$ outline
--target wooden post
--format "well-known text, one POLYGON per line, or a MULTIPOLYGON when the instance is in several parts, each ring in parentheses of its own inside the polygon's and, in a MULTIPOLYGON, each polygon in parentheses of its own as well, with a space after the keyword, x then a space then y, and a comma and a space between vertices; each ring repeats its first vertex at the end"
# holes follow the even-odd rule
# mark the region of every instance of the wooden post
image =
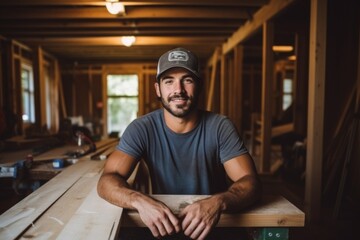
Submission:
POLYGON ((243 45, 238 45, 238 46, 234 48, 234 78, 233 93, 234 99, 237 103, 233 104, 233 109, 232 109, 235 121, 235 124, 239 132, 242 132, 243 108, 244 108, 243 103, 243 61, 244 49, 243 45))
POLYGON ((214 53, 212 60, 212 69, 210 82, 209 95, 208 93, 207 105, 206 109, 209 111, 211 111, 213 102, 214 91, 216 78, 216 73, 217 61, 220 49, 218 48, 217 48, 214 53))
POLYGON ((224 54, 221 55, 220 70, 220 113, 224 115, 228 115, 229 113, 228 108, 229 100, 228 95, 229 97, 229 79, 226 78, 227 68, 227 62, 226 55, 224 54))
POLYGON ((259 168, 260 172, 270 172, 271 141, 271 120, 272 112, 271 114, 272 104, 272 86, 274 62, 272 48, 274 40, 273 22, 266 22, 263 26, 263 52, 262 75, 262 96, 261 103, 262 101, 261 110, 261 136, 260 155, 260 159, 259 168))
POLYGON ((35 86, 37 86, 35 89, 39 90, 38 94, 35 94, 35 104, 37 111, 35 111, 36 122, 39 127, 43 126, 46 122, 46 100, 44 70, 44 62, 43 51, 42 49, 39 45, 36 49, 35 54, 36 57, 34 66, 34 82, 35 86))
POLYGON ((55 62, 55 73, 57 81, 58 86, 59 88, 59 92, 61 108, 63 116, 63 118, 67 118, 67 112, 65 102, 63 87, 61 75, 59 65, 59 63, 56 59, 55 62))
POLYGON ((327 1, 315 0, 311 2, 310 26, 309 71, 308 117, 307 142, 306 169, 305 200, 305 209, 308 221, 318 220, 320 217, 321 204, 322 180, 323 143, 324 109, 325 81, 326 44, 326 32, 327 10, 327 1))
POLYGON ((93 116, 93 110, 94 106, 93 101, 93 78, 92 65, 89 65, 88 68, 88 79, 89 83, 88 94, 88 102, 89 100, 88 108, 88 112, 89 116, 93 116))

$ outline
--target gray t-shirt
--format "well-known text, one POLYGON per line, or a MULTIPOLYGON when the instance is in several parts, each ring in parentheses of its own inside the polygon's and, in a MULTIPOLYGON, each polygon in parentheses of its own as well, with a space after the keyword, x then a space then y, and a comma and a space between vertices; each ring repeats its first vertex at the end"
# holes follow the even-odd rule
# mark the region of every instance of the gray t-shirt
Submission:
POLYGON ((227 190, 226 175, 223 163, 237 156, 247 153, 247 150, 233 124, 227 117, 209 112, 200 110, 200 119, 198 124, 192 131, 182 134, 178 134, 169 129, 166 125, 164 119, 163 110, 159 109, 135 120, 128 126, 123 135, 117 148, 118 149, 138 159, 144 158, 149 168, 152 184, 153 194, 213 194, 227 190))

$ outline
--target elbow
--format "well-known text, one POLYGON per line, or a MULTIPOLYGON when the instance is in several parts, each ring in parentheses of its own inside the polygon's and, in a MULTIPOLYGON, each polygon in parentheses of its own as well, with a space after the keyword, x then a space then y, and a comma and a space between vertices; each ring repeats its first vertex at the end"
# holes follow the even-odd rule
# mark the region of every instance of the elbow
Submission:
POLYGON ((263 186, 261 181, 259 177, 260 176, 256 176, 254 180, 254 190, 253 188, 254 194, 253 192, 254 196, 254 201, 255 203, 260 201, 262 199, 263 191, 263 186))
POLYGON ((101 176, 97 184, 97 191, 98 195, 102 198, 104 198, 104 182, 103 184, 102 176, 101 176))
POLYGON ((262 194, 263 190, 262 183, 258 175, 251 175, 249 176, 248 177, 249 190, 248 193, 249 201, 249 205, 252 205, 258 203, 262 198, 262 194))

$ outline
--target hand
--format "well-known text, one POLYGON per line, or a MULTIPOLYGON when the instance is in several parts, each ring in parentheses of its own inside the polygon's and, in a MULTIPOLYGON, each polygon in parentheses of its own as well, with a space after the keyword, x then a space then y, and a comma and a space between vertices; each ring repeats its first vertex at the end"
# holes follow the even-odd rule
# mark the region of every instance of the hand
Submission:
POLYGON ((180 212, 179 217, 183 219, 182 222, 182 228, 185 235, 193 239, 205 239, 205 238, 213 227, 218 223, 221 213, 221 207, 219 202, 214 198, 209 198, 194 202, 194 203, 187 206, 180 212))
POLYGON ((144 223, 150 230, 155 238, 159 238, 159 237, 173 234, 179 232, 181 229, 179 220, 165 204, 159 201, 149 198, 147 199, 144 199, 140 202, 138 207, 137 207, 140 217, 144 223))

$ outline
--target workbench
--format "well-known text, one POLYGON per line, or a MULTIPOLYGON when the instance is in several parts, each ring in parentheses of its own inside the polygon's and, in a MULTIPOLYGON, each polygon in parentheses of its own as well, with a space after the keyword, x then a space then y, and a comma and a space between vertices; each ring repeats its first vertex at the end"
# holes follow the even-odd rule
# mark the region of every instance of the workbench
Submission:
MULTIPOLYGON (((79 157, 98 158, 103 154, 106 158, 107 151, 108 149, 113 150, 113 149, 120 139, 113 138, 109 138, 94 143, 94 150, 90 149, 89 145, 85 144, 80 146, 75 143, 47 144, 52 147, 47 147, 45 143, 47 139, 38 141, 31 139, 17 139, 18 143, 13 141, 12 145, 27 145, 33 148, 18 149, 18 150, 0 152, 0 178, 8 177, 13 178, 17 184, 13 184, 13 188, 17 193, 17 185, 21 183, 26 183, 22 185, 29 185, 30 182, 42 181, 46 181, 51 179, 61 172, 63 169, 77 161, 79 157), (56 167, 54 161, 61 161, 63 166, 56 167), (37 151, 37 149, 42 149, 41 151, 37 151), (30 156, 31 160, 28 159, 30 156)), ((54 142, 54 140, 49 139, 49 142, 54 142)))
MULTIPOLYGON (((98 196, 96 186, 104 166, 105 160, 92 160, 84 157, 74 164, 68 167, 45 184, 0 216, 0 239, 36 238, 43 239, 116 239, 122 228, 132 226, 145 227, 136 212, 123 209, 107 202, 98 196)), ((304 227, 304 213, 284 198, 280 196, 265 196, 262 202, 251 208, 239 213, 223 213, 217 227, 250 227, 258 230, 256 239, 288 239, 288 229, 292 227, 304 227)), ((179 211, 181 207, 196 200, 208 196, 194 195, 152 195, 153 197, 165 202, 175 213, 179 211)))

